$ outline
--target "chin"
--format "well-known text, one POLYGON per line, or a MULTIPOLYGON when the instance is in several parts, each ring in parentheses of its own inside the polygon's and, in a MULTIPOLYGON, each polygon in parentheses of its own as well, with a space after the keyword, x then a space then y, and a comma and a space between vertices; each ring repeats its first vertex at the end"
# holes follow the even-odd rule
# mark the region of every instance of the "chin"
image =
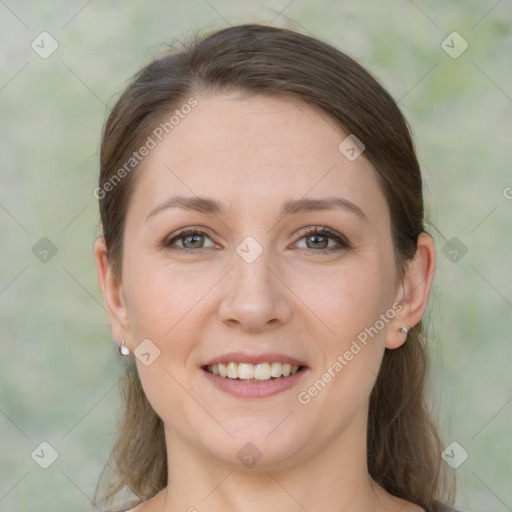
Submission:
POLYGON ((303 424, 299 428, 288 423, 291 419, 285 414, 278 417, 241 417, 233 418, 222 424, 233 437, 220 428, 213 436, 211 431, 207 437, 200 441, 204 448, 216 458, 231 466, 235 465, 238 469, 258 467, 260 469, 274 469, 294 463, 295 455, 301 451, 312 437, 303 424))

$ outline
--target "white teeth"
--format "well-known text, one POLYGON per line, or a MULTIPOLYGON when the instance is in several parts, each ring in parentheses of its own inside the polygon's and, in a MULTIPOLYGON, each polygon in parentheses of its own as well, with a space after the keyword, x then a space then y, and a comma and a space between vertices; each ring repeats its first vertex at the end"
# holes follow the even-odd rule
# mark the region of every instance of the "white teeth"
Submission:
POLYGON ((245 363, 239 363, 238 366, 238 377, 241 379, 252 379, 254 378, 255 368, 254 370, 254 365, 245 363))
POLYGON ((233 362, 229 362, 227 366, 227 377, 233 379, 239 378, 238 377, 238 365, 235 365, 237 364, 233 362))
POLYGON ((289 376, 291 371, 291 364, 283 364, 282 367, 283 368, 282 371, 283 376, 289 376))
POLYGON ((282 364, 278 362, 273 362, 271 365, 271 376, 276 378, 281 376, 282 364))
POLYGON ((270 365, 269 363, 262 363, 254 366, 254 378, 258 380, 268 380, 271 378, 270 365))
POLYGON ((215 375, 232 379, 265 381, 274 378, 278 378, 282 376, 286 377, 296 374, 300 366, 287 363, 274 362, 270 363, 267 362, 256 364, 230 362, 226 364, 222 363, 207 366, 206 370, 215 375))

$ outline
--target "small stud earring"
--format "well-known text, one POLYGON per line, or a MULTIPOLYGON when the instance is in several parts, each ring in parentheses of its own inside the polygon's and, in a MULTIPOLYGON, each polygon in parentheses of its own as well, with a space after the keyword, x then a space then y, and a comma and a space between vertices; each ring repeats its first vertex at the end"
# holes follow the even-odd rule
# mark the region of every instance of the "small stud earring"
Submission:
POLYGON ((401 328, 401 333, 405 335, 407 338, 408 331, 409 330, 405 328, 401 328))
POLYGON ((130 350, 125 345, 125 341, 123 340, 121 345, 119 348, 120 354, 124 356, 130 354, 130 350))

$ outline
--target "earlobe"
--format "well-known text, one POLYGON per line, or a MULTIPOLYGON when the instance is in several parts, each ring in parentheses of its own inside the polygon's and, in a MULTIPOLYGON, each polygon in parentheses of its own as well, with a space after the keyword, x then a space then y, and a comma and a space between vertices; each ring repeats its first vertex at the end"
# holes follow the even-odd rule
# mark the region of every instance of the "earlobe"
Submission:
POLYGON ((407 340, 408 332, 410 329, 406 327, 401 327, 397 328, 392 325, 389 329, 386 335, 386 348, 390 349, 394 349, 398 348, 404 344, 407 340))
POLYGON ((432 237, 426 233, 421 233, 418 238, 416 252, 414 258, 408 262, 397 299, 403 307, 400 312, 396 317, 396 323, 390 327, 386 337, 386 347, 390 349, 398 348, 406 341, 407 335, 402 329, 410 330, 421 321, 424 312, 427 305, 434 274, 436 257, 435 256, 435 247, 432 237))
POLYGON ((111 265, 109 263, 106 243, 104 237, 100 237, 95 241, 94 252, 97 268, 98 279, 103 295, 105 304, 109 317, 113 338, 120 344, 124 339, 128 338, 129 328, 128 316, 123 297, 121 281, 112 273, 111 265))

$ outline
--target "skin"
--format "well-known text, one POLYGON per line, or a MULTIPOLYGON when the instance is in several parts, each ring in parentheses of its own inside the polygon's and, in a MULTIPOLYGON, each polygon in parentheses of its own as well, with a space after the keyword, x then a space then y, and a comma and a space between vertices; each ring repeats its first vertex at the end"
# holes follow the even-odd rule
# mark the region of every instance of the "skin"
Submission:
POLYGON ((147 398, 164 422, 170 471, 168 487, 135 510, 141 512, 278 510, 283 511, 418 511, 422 509, 388 494, 369 477, 366 462, 366 434, 369 397, 386 347, 394 350, 406 341, 399 329, 416 325, 424 314, 436 262, 433 241, 426 233, 419 236, 416 257, 408 264, 404 277, 399 278, 392 245, 389 210, 372 166, 363 154, 351 163, 337 148, 346 135, 328 118, 297 99, 235 94, 198 96, 198 106, 146 157, 127 214, 121 277, 112 274, 103 237, 96 240, 95 251, 99 279, 111 320, 113 337, 132 351, 147 337, 160 349, 160 355, 149 367, 136 360, 147 398), (272 397, 247 399, 230 396, 209 383, 200 367, 215 356, 234 351, 253 353, 278 352, 306 361, 308 369, 296 386, 272 397), (343 354, 362 331, 376 322, 396 301, 402 308, 368 344, 306 406, 298 402, 296 394, 307 389, 343 354), (344 208, 280 215, 281 204, 290 199, 341 197, 359 206, 367 220, 344 208), (224 204, 226 214, 203 213, 179 208, 166 208, 148 217, 149 212, 176 193, 188 197, 207 196, 224 204), (331 238, 327 247, 339 248, 327 254, 320 253, 318 239, 302 234, 310 226, 328 227, 349 239, 352 248, 344 248, 331 238), (196 240, 189 254, 178 250, 191 239, 176 239, 172 249, 163 243, 183 227, 207 229, 209 236, 196 240), (237 246, 250 235, 264 250, 250 265, 236 253, 237 246), (247 442, 252 442, 263 456, 252 469, 242 465, 236 454, 247 442))

